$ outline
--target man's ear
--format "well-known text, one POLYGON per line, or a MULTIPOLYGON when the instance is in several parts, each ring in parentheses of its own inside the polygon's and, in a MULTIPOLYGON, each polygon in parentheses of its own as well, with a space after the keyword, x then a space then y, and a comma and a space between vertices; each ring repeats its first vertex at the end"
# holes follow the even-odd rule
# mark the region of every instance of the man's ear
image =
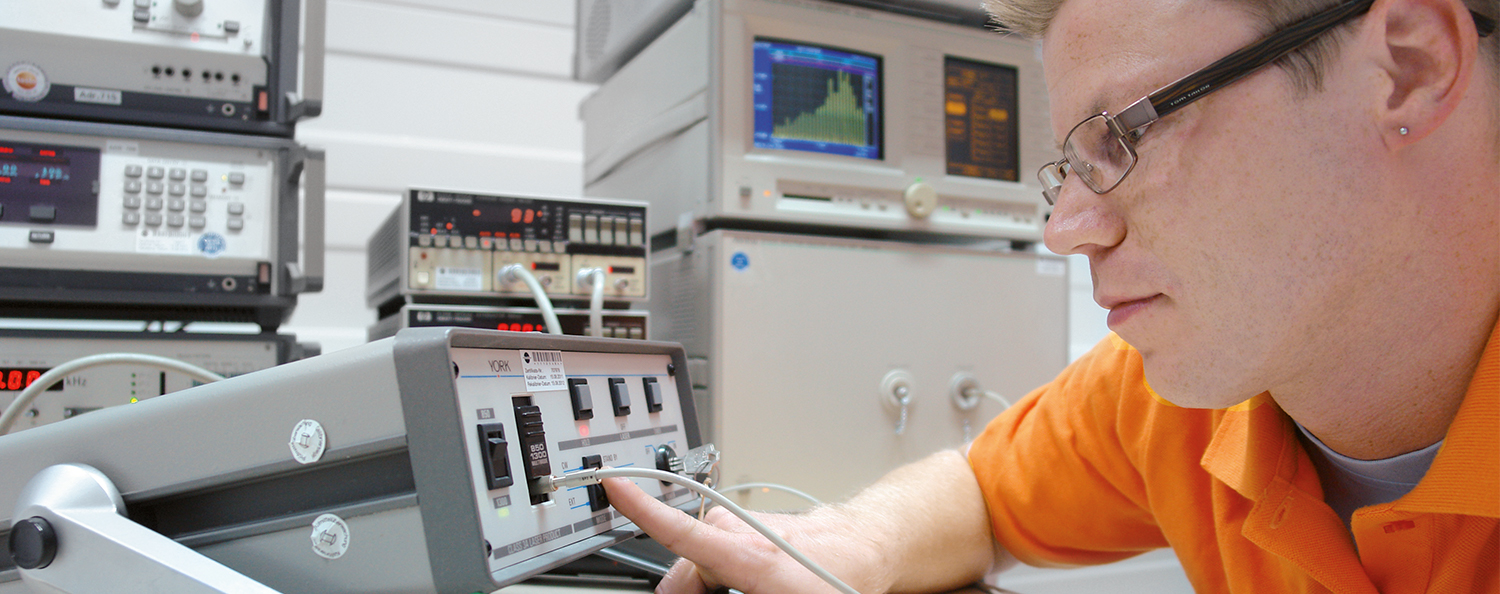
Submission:
POLYGON ((1401 146, 1415 142, 1440 126, 1461 103, 1471 82, 1478 57, 1477 34, 1471 15, 1462 0, 1379 0, 1367 16, 1367 25, 1377 37, 1377 60, 1388 81, 1384 105, 1378 107, 1377 122, 1389 146, 1401 146))

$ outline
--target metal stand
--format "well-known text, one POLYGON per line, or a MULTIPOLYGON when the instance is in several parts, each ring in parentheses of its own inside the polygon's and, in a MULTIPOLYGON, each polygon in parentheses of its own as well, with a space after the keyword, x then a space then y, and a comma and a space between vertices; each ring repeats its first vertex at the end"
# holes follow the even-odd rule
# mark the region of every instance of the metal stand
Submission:
POLYGON ((273 590, 127 518, 123 499, 113 483, 101 471, 83 464, 61 464, 41 470, 23 489, 17 501, 9 548, 26 585, 37 591, 71 593, 104 592, 277 594, 273 590))

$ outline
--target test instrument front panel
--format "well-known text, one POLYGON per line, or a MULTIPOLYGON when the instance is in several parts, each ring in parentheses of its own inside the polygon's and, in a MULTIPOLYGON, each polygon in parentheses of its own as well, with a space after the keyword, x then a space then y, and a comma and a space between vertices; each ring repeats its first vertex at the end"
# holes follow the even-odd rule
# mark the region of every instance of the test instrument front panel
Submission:
MULTIPOLYGON (((535 478, 591 466, 658 468, 663 447, 681 454, 699 444, 683 355, 678 345, 434 327, 404 331, 395 337, 0 438, 0 512, 8 516, 27 477, 54 463, 79 462, 95 466, 119 486, 132 519, 266 585, 283 592, 488 592, 638 534, 626 519, 611 510, 599 486, 545 493, 535 487, 535 478)), ((640 479, 641 488, 669 504, 682 507, 695 499, 683 488, 640 479)), ((0 593, 25 590, 14 567, 0 567, 0 593)))
MULTIPOLYGON (((391 336, 400 330, 408 328, 449 326, 523 332, 546 332, 545 319, 538 308, 511 306, 507 307, 411 303, 402 305, 400 309, 371 325, 367 332, 367 339, 372 341, 391 336)), ((601 314, 602 338, 646 339, 648 315, 647 311, 608 309, 601 314)), ((573 309, 554 309, 562 334, 574 336, 593 336, 589 311, 573 309)))
POLYGON ((719 227, 774 224, 847 227, 1038 241, 1044 222, 1035 170, 1054 157, 1039 50, 1029 41, 997 32, 846 6, 778 0, 698 0, 693 9, 604 83, 581 106, 585 127, 585 181, 587 194, 650 200, 654 208, 649 228, 653 236, 682 226, 682 212, 700 220, 720 220, 719 227))
POLYGON ((501 282, 496 273, 516 263, 532 273, 551 299, 589 300, 591 288, 577 283, 576 274, 581 269, 598 268, 605 270, 604 298, 615 300, 640 300, 646 297, 646 203, 597 199, 555 199, 413 189, 370 239, 368 302, 377 308, 400 296, 423 300, 530 298, 533 294, 523 281, 501 282))
MULTIPOLYGON (((723 485, 768 482, 793 486, 828 502, 843 499, 899 466, 973 439, 1004 406, 981 396, 972 408, 958 407, 952 393, 956 379, 966 378, 1013 401, 1055 377, 1067 363, 1068 283, 1065 258, 1024 252, 1003 253, 953 247, 717 229, 698 237, 691 251, 658 252, 653 262, 652 337, 682 342, 691 360, 704 439, 728 453, 721 464, 723 485), (910 397, 904 420, 893 391, 904 384, 910 397)), ((799 508, 806 503, 779 493, 756 491, 739 496, 758 509, 799 508)))
MULTIPOLYGON (((301 17, 301 0, 56 0, 9 3, 0 30, 1 113, 291 136, 295 120, 303 114, 292 114, 287 101, 297 96, 298 52, 301 17)), ((319 17, 313 27, 309 60, 321 62, 321 21, 319 17)))
MULTIPOLYGON (((52 368, 83 357, 105 353, 140 353, 180 360, 228 377, 265 369, 304 357, 304 348, 288 335, 267 334, 251 335, 182 333, 106 332, 0 329, 0 411, 9 405, 15 396, 52 368)), ((11 431, 17 431, 64 420, 108 407, 128 404, 197 386, 201 383, 182 374, 139 364, 116 364, 80 370, 44 391, 11 431)))
MULTIPOLYGON (((291 141, 273 138, 6 117, 0 115, 0 252, 7 255, 0 269, 0 295, 7 301, 89 301, 98 303, 189 304, 217 307, 256 306, 289 311, 296 294, 286 265, 302 263, 298 258, 299 178, 306 162, 322 160, 291 141)), ((308 185, 308 223, 322 222, 322 184, 308 185)), ((321 231, 309 240, 308 253, 321 262, 321 231)))

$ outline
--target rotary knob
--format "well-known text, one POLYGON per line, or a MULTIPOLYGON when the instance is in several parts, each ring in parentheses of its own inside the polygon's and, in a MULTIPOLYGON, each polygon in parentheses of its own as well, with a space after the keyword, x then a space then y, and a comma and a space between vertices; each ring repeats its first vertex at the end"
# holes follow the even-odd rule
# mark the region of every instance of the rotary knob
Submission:
POLYGON ((928 184, 923 182, 918 182, 909 186, 904 193, 904 203, 907 211, 913 218, 924 219, 931 215, 937 206, 938 198, 936 190, 928 184))
POLYGON ((201 14, 203 9, 204 0, 174 0, 173 5, 177 12, 188 17, 195 17, 201 14))
POLYGON ((11 529, 8 541, 13 562, 22 569, 33 570, 45 568, 55 559, 58 545, 56 534, 50 523, 40 517, 33 517, 16 523, 11 529))

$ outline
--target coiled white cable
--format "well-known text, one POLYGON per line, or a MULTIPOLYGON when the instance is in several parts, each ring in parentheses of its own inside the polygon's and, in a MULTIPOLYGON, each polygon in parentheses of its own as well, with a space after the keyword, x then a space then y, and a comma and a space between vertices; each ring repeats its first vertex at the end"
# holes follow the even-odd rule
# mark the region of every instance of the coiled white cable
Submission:
POLYGON ((18 394, 0 417, 0 435, 6 434, 21 415, 42 392, 68 375, 89 368, 106 365, 131 364, 143 365, 167 371, 179 372, 201 382, 207 383, 225 379, 221 375, 178 360, 152 355, 132 353, 109 353, 84 357, 61 364, 44 373, 18 394))
POLYGON ((602 318, 603 302, 603 293, 606 277, 605 269, 596 267, 580 269, 577 276, 577 282, 581 285, 591 286, 590 312, 589 317, 591 335, 597 337, 603 337, 603 322, 602 318))
POLYGON ((497 279, 503 284, 508 284, 520 280, 524 282, 532 292, 540 310, 549 333, 554 334, 562 334, 561 327, 550 299, 533 274, 521 264, 511 264, 502 268, 497 274, 497 279))
POLYGON ((652 469, 628 468, 608 468, 584 470, 565 474, 560 477, 551 477, 552 489, 584 485, 597 484, 605 478, 618 477, 627 477, 651 479, 673 483, 685 487, 723 507, 738 517, 820 578, 844 594, 859 594, 858 592, 791 545, 773 530, 727 497, 698 482, 673 473, 652 469))

